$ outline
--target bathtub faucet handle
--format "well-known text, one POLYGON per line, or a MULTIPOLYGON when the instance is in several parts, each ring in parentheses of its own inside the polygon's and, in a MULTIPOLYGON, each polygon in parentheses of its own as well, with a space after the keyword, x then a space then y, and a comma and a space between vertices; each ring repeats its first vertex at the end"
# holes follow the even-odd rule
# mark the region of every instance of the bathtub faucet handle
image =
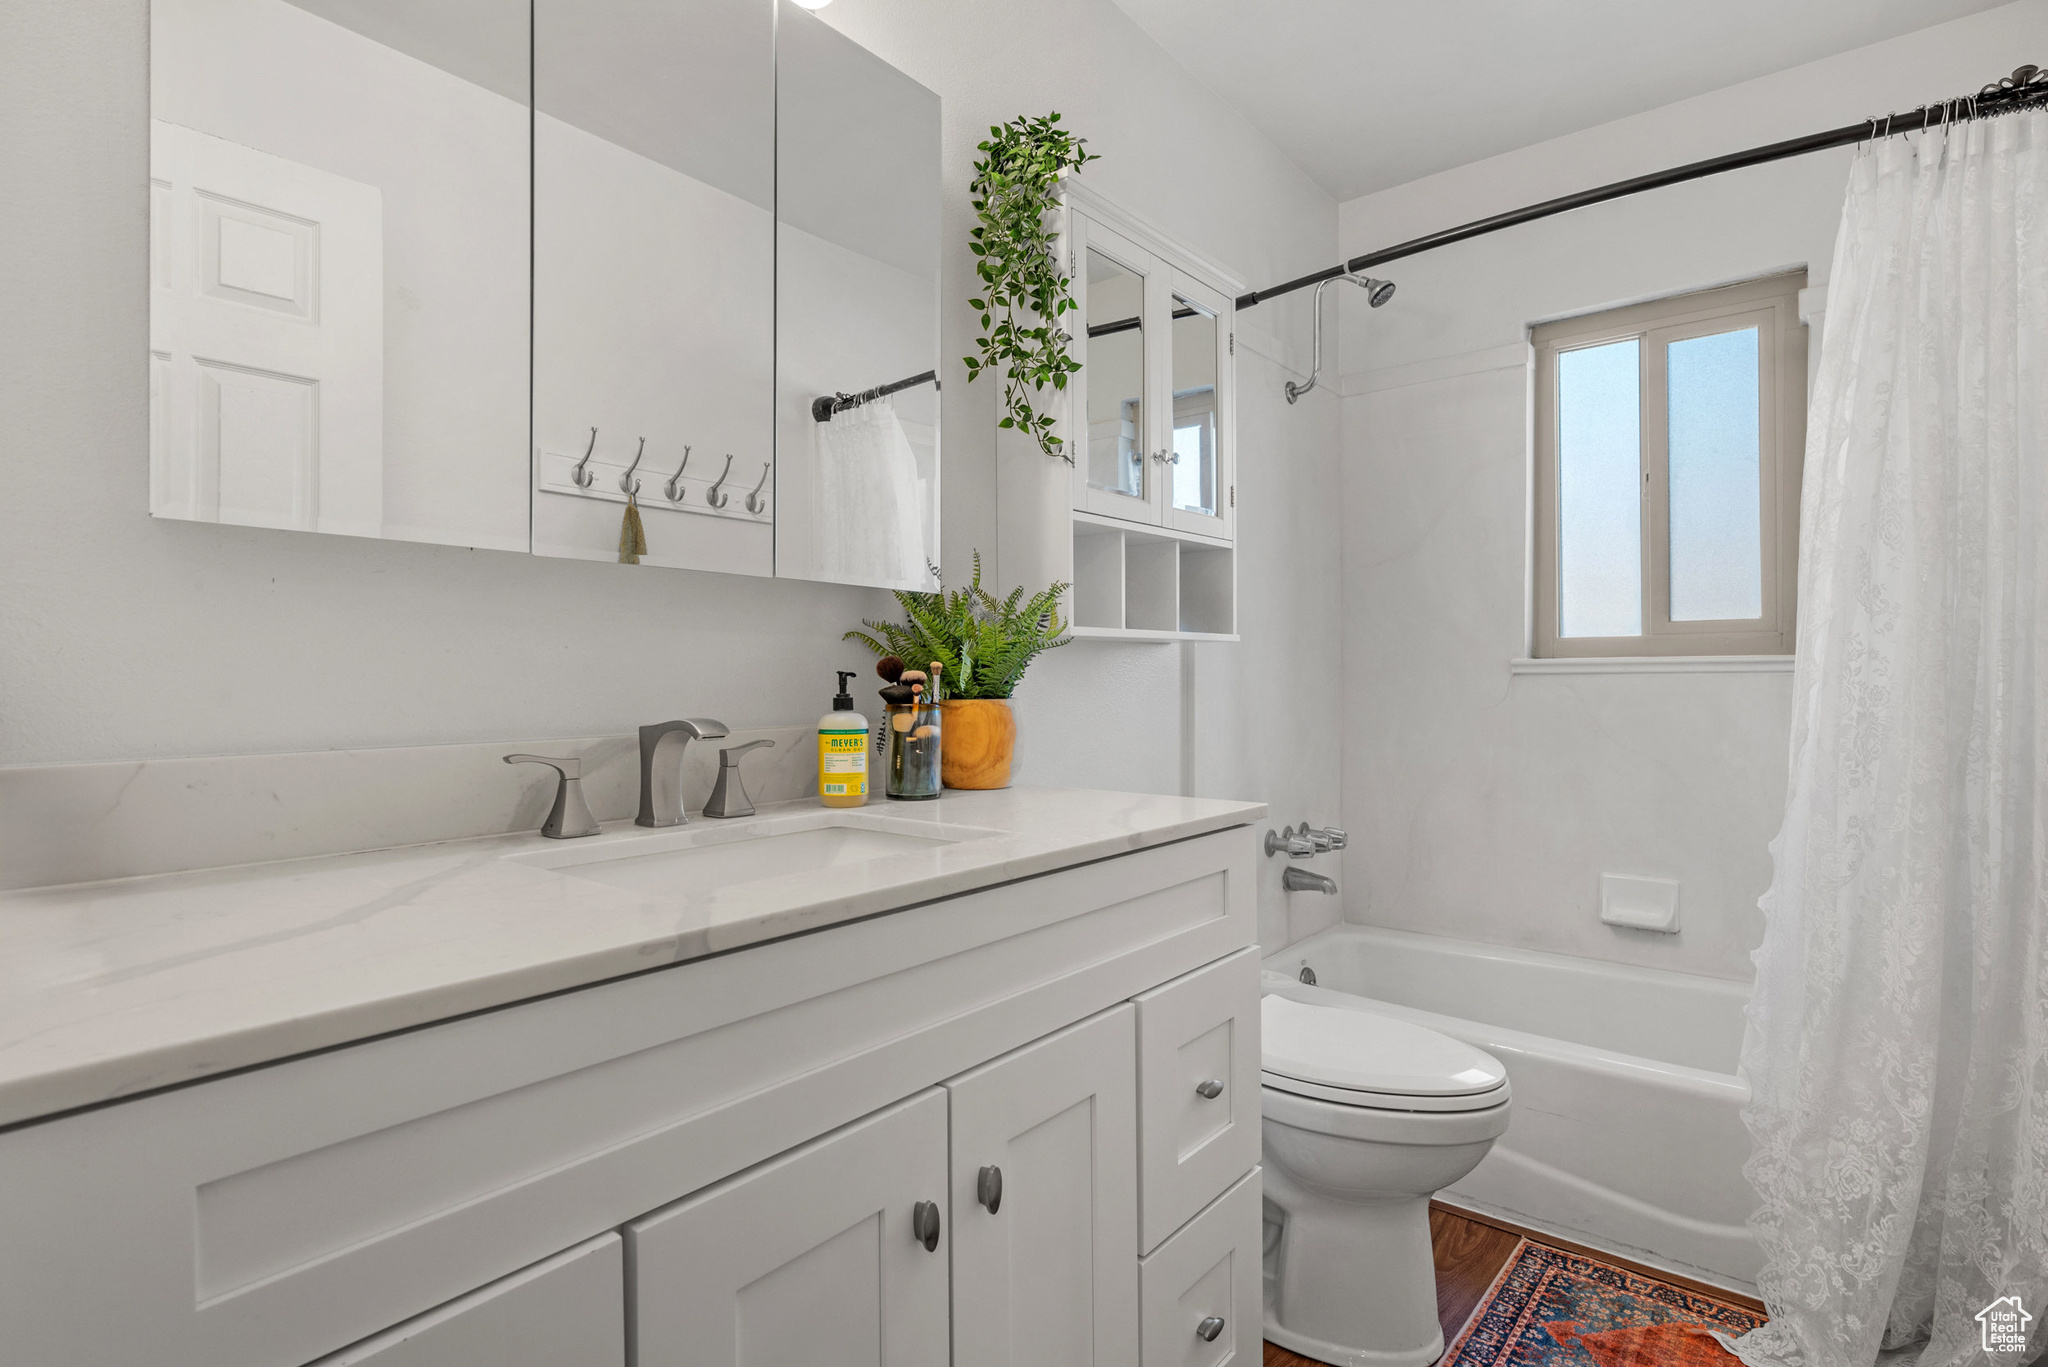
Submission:
POLYGON ((1310 858, 1316 851, 1314 843, 1304 835, 1297 835, 1291 826, 1281 832, 1267 831, 1264 840, 1264 852, 1269 857, 1284 853, 1291 859, 1310 858))
POLYGON ((1347 832, 1337 828, 1311 829, 1304 825, 1301 833, 1309 838, 1316 846, 1319 851, 1343 850, 1348 842, 1347 832))

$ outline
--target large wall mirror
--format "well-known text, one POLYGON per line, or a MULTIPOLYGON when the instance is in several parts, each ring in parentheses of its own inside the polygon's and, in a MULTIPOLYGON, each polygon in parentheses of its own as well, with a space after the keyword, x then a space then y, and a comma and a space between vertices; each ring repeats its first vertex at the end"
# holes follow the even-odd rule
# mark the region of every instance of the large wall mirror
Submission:
POLYGON ((778 512, 776 562, 778 575, 929 590, 938 556, 939 382, 940 103, 938 97, 794 4, 784 4, 778 32, 776 255, 778 512))
POLYGON ((159 516, 517 550, 528 548, 527 450, 529 225, 528 2, 524 0, 156 0, 152 7, 150 357, 151 507, 159 516))
POLYGON ((648 547, 642 564, 768 575, 774 569, 774 371, 775 0, 537 0, 535 11, 534 551, 603 561, 618 559, 626 500, 635 499, 648 547))
POLYGON ((646 542, 640 565, 927 588, 938 553, 938 281, 939 99, 794 4, 749 0, 152 0, 150 503, 157 516, 618 560, 630 501, 646 542))

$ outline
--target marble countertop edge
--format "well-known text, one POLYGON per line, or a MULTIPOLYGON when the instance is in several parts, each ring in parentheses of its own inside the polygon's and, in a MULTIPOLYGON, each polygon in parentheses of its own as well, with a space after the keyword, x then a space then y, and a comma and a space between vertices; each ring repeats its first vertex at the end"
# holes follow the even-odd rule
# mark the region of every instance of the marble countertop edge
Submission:
MULTIPOLYGON (((1238 826, 1263 818, 1264 804, 1077 790, 1019 789, 956 795, 907 811, 891 803, 858 810, 988 830, 987 837, 944 846, 916 876, 890 879, 884 862, 837 871, 834 895, 807 896, 801 873, 744 883, 680 914, 674 906, 522 861, 583 845, 520 834, 0 893, 0 1127, 8 1127, 816 931, 1238 826)), ((802 802, 762 806, 761 819, 821 809, 802 802)), ((628 823, 608 823, 602 840, 645 837, 628 823)))

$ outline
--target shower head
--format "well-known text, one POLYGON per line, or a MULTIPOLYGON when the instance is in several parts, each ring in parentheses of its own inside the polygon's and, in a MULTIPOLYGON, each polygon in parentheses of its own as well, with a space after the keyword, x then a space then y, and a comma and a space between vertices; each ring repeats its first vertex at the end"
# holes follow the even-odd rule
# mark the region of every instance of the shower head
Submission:
POLYGON ((1388 302, 1394 295, 1396 288, 1394 282, 1348 273, 1343 277, 1368 291, 1369 306, 1376 309, 1388 302))

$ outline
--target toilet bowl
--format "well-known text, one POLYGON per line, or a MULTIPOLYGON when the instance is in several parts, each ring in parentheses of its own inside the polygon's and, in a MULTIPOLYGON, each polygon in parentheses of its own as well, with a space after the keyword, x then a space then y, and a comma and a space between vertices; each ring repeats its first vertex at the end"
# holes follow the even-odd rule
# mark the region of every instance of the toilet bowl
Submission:
POLYGON ((1509 1086, 1503 1065, 1481 1050, 1412 1023, 1364 1011, 1267 995, 1263 1000, 1262 1121, 1267 1229, 1264 1260, 1266 1338, 1286 1348, 1343 1367, 1430 1367, 1445 1350, 1437 1315, 1428 1210, 1430 1198, 1474 1169, 1509 1123, 1509 1086))

